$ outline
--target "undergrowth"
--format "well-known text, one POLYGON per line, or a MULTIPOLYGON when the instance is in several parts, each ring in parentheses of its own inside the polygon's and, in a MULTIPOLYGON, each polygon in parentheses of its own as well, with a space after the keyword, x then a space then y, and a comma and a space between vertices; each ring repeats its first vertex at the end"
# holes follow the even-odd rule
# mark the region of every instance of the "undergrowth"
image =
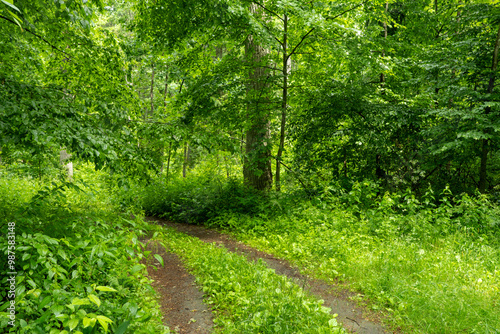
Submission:
POLYGON ((500 326, 500 209, 484 196, 452 195, 448 189, 436 195, 431 189, 418 198, 410 192, 396 194, 382 193, 378 185, 370 182, 356 183, 349 192, 333 187, 326 187, 310 198, 299 191, 293 194, 268 194, 261 196, 245 189, 242 184, 194 179, 179 182, 166 187, 159 182, 136 194, 142 209, 151 214, 186 222, 203 222, 209 226, 222 227, 250 245, 291 261, 308 274, 332 282, 340 282, 342 287, 358 292, 358 301, 373 309, 383 311, 389 324, 408 333, 499 333, 500 326))
POLYGON ((333 282, 343 282, 345 287, 358 292, 359 301, 367 303, 369 307, 388 313, 388 321, 395 327, 403 328, 404 332, 427 333, 497 333, 500 329, 500 290, 499 209, 491 204, 485 197, 471 198, 466 195, 454 198, 454 204, 444 195, 439 205, 435 205, 434 201, 418 200, 411 194, 396 196, 387 194, 369 207, 361 205, 357 199, 358 193, 351 193, 350 203, 345 204, 345 199, 326 197, 316 199, 316 203, 308 202, 297 208, 293 215, 285 215, 264 219, 245 215, 221 217, 211 223, 220 226, 227 226, 242 240, 262 250, 267 251, 292 262, 309 274, 333 282))
POLYGON ((110 332, 120 334, 128 332, 141 333, 160 333, 169 331, 162 324, 156 295, 150 284, 145 268, 139 261, 146 255, 139 246, 138 239, 148 227, 144 222, 130 218, 130 214, 120 212, 112 204, 109 191, 105 186, 106 175, 92 171, 90 166, 80 165, 75 174, 75 179, 71 182, 57 175, 50 175, 37 179, 4 169, 0 178, 0 220, 1 232, 5 237, 10 230, 15 234, 15 239, 0 238, 0 261, 5 264, 13 258, 16 274, 14 327, 8 322, 12 321, 7 295, 10 275, 7 266, 2 266, 0 273, 2 303, 0 307, 0 332, 5 333, 76 333, 85 334, 110 332))
POLYGON ((330 309, 322 306, 322 302, 313 297, 308 295, 297 285, 286 278, 276 274, 261 261, 254 263, 249 262, 244 256, 229 252, 225 248, 204 242, 171 229, 163 229, 158 236, 166 248, 178 254, 186 265, 195 276, 198 284, 202 287, 207 297, 206 301, 211 307, 215 316, 214 322, 216 325, 215 332, 224 333, 345 333, 329 313, 330 309))
POLYGON ((118 193, 121 193, 118 204, 124 207, 134 206, 140 210, 144 210, 147 215, 170 219, 181 222, 192 223, 200 223, 217 218, 224 213, 248 214, 253 215, 264 211, 268 204, 268 199, 263 197, 257 192, 243 186, 239 180, 233 179, 225 180, 220 177, 211 177, 201 176, 197 178, 178 179, 174 184, 166 185, 164 179, 157 180, 145 186, 140 184, 129 184, 122 186, 118 193))

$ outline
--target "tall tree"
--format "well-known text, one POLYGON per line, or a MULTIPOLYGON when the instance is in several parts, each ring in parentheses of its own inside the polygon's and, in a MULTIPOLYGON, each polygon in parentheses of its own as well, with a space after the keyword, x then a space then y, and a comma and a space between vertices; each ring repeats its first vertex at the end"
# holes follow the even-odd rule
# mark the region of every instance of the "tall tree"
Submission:
MULTIPOLYGON (((248 104, 247 109, 250 122, 250 126, 246 133, 246 153, 243 170, 245 182, 252 187, 259 190, 271 189, 272 183, 271 158, 270 126, 269 91, 269 75, 268 63, 265 61, 269 51, 264 48, 254 35, 250 35, 245 46, 245 52, 250 68, 247 89, 247 96, 248 104)), ((250 4, 250 13, 256 16, 264 16, 263 10, 255 4, 250 4)))

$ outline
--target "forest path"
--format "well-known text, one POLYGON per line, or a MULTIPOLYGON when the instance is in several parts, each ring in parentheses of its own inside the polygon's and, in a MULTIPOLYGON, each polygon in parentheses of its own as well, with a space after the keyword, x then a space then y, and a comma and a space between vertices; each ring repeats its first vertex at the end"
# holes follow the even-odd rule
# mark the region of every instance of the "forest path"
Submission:
POLYGON ((146 244, 146 250, 161 256, 164 263, 163 268, 158 261, 151 256, 147 264, 148 275, 153 279, 153 286, 161 297, 160 302, 161 310, 164 317, 164 324, 169 326, 170 330, 174 333, 185 334, 208 334, 212 332, 213 322, 213 316, 211 311, 203 301, 203 293, 199 290, 195 284, 195 277, 187 272, 182 263, 176 255, 166 251, 164 247, 155 241, 143 240, 141 241, 146 244))
POLYGON ((249 260, 254 261, 261 259, 278 274, 288 277, 294 281, 305 290, 325 301, 323 305, 332 309, 332 313, 338 313, 337 319, 345 328, 354 333, 371 334, 375 334, 390 333, 385 331, 380 322, 379 316, 374 312, 362 308, 349 298, 356 294, 345 292, 335 292, 334 287, 323 281, 308 277, 300 273, 298 269, 291 266, 287 261, 279 259, 270 254, 255 249, 236 240, 230 236, 208 228, 199 225, 175 223, 158 218, 146 217, 147 221, 156 222, 161 225, 174 228, 178 231, 197 238, 205 242, 212 243, 222 246, 229 250, 246 256, 249 260))

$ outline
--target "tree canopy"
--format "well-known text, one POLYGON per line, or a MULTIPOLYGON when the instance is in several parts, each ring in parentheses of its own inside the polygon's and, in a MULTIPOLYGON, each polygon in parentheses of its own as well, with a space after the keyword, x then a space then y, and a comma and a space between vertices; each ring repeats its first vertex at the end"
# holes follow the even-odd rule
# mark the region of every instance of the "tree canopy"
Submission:
POLYGON ((210 156, 223 156, 240 169, 247 183, 254 188, 280 190, 282 181, 307 187, 326 181, 348 187, 354 181, 369 178, 392 190, 409 188, 420 191, 430 185, 441 189, 448 185, 456 192, 495 192, 499 184, 499 126, 498 53, 500 45, 500 10, 496 1, 311 1, 201 1, 179 0, 144 1, 16 1, 1 1, 0 126, 3 159, 43 155, 64 148, 100 167, 127 170, 145 175, 177 168, 186 170, 210 156))

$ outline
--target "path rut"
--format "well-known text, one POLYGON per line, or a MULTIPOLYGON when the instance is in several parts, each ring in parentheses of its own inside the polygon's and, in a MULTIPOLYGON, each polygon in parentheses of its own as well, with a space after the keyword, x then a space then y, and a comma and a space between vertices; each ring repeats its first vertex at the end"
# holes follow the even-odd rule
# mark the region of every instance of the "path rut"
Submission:
POLYGON ((157 243, 146 240, 142 242, 147 244, 146 249, 154 254, 158 254, 162 257, 164 264, 163 268, 156 258, 150 257, 147 268, 149 276, 153 279, 153 288, 161 295, 160 303, 165 325, 169 326, 170 330, 175 333, 184 334, 208 334, 212 332, 213 324, 213 319, 211 311, 203 301, 203 293, 196 287, 194 276, 188 273, 179 259, 175 254, 166 251, 165 248, 157 243))
POLYGON ((223 246, 232 252, 236 252, 244 255, 250 260, 255 261, 261 259, 278 274, 285 276, 293 280, 307 291, 325 301, 323 305, 332 309, 332 313, 338 314, 337 320, 350 332, 363 334, 377 334, 390 333, 392 332, 384 330, 377 313, 363 309, 350 299, 347 292, 342 293, 334 292, 332 286, 321 280, 310 278, 300 273, 298 269, 291 266, 287 261, 279 259, 270 254, 259 251, 234 239, 227 235, 199 225, 176 223, 157 218, 148 217, 147 221, 155 221, 159 224, 170 227, 206 242, 213 243, 223 246))

